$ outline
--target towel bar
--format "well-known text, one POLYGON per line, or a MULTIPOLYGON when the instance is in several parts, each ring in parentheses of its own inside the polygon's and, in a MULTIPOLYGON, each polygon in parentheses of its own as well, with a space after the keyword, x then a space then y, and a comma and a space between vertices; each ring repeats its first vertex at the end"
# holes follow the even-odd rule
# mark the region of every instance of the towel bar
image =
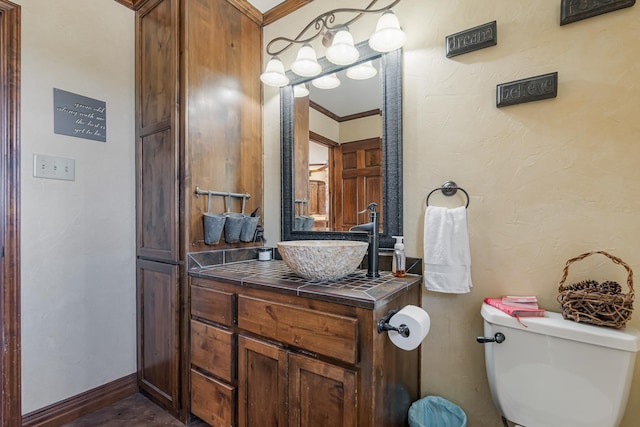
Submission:
POLYGON ((468 208, 470 200, 469 194, 462 188, 457 186, 457 184, 453 181, 446 181, 441 187, 433 189, 432 191, 428 193, 426 200, 426 206, 429 206, 429 198, 433 193, 437 191, 441 191, 445 196, 452 196, 456 194, 457 190, 461 191, 466 195, 467 201, 465 208, 468 208))

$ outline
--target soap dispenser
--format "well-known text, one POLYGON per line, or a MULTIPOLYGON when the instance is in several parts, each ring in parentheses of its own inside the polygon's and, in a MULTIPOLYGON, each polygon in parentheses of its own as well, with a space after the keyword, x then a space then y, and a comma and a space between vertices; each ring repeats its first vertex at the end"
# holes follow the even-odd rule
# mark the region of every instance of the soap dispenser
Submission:
POLYGON ((406 273, 406 258, 403 241, 403 236, 393 236, 393 238, 397 240, 394 246, 394 250, 392 262, 392 275, 396 277, 404 277, 406 273))

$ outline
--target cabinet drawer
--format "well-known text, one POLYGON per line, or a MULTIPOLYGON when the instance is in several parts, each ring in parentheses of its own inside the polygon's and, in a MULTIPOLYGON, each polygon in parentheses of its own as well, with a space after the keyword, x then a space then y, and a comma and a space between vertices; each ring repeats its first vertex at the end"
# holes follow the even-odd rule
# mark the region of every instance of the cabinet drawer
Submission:
POLYGON ((195 370, 191 370, 191 412, 208 424, 215 427, 220 426, 235 426, 234 416, 236 401, 236 392, 235 388, 231 386, 210 378, 195 370))
POLYGON ((195 316, 228 326, 232 326, 235 295, 231 293, 224 292, 196 286, 191 286, 191 314, 195 316))
POLYGON ((357 319, 308 309, 286 304, 274 303, 269 301, 243 296, 238 296, 238 326, 243 329, 271 339, 334 358, 353 364, 357 362, 357 351, 358 323, 357 319))
POLYGON ((191 322, 191 363, 209 372, 214 375, 227 381, 231 382, 233 377, 233 366, 232 357, 234 353, 233 348, 233 334, 234 333, 193 320, 191 322))

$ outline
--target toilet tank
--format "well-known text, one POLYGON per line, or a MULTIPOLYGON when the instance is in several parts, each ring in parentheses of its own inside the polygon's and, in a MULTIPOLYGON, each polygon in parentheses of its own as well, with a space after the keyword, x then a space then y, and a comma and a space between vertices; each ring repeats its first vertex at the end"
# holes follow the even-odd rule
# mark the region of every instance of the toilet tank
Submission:
POLYGON ((577 323, 563 319, 559 313, 546 312, 545 317, 516 319, 493 307, 483 304, 481 311, 484 322, 484 335, 492 338, 498 331, 506 336, 505 342, 484 344, 487 375, 494 402, 503 416, 514 423, 534 427, 615 427, 620 423, 626 406, 637 352, 640 350, 640 331, 630 328, 620 330, 577 323))

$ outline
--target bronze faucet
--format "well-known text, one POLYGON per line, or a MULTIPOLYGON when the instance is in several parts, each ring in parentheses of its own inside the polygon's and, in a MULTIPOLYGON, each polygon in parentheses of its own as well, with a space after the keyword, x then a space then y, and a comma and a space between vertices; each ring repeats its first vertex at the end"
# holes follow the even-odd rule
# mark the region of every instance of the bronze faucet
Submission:
POLYGON ((379 225, 378 214, 376 210, 378 204, 374 202, 368 205, 366 209, 357 213, 361 214, 370 211, 369 214, 370 222, 368 223, 357 225, 350 228, 349 231, 366 231, 368 234, 368 242, 369 244, 367 254, 368 265, 367 272, 367 276, 372 278, 379 277, 378 264, 379 238, 379 225))

